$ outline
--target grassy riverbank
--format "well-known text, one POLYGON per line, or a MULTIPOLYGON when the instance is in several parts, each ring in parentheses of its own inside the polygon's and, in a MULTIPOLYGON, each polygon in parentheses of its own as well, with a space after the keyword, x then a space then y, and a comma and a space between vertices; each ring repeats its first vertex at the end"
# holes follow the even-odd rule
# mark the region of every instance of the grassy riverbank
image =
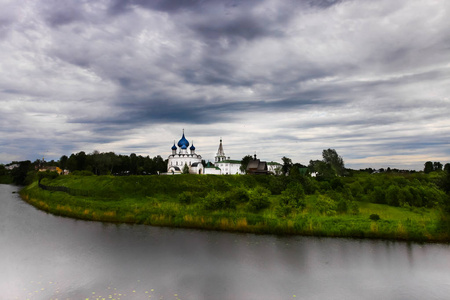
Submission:
POLYGON ((41 183, 50 186, 62 186, 74 189, 72 193, 42 190, 36 182, 22 189, 21 194, 24 200, 37 207, 52 214, 87 220, 113 222, 121 222, 152 225, 259 233, 312 235, 317 236, 398 239, 403 240, 446 242, 450 240, 447 223, 442 221, 440 209, 433 207, 412 207, 408 205, 397 207, 368 202, 364 197, 354 197, 350 189, 325 187, 311 179, 297 180, 272 176, 226 176, 181 175, 177 176, 132 176, 124 177, 102 176, 60 176, 54 179, 43 179, 41 183), (76 191, 83 191, 82 196, 76 191))

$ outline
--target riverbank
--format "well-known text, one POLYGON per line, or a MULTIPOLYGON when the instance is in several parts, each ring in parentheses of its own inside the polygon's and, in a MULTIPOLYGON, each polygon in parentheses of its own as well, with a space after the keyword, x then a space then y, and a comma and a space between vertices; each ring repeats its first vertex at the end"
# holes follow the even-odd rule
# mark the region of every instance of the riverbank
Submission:
MULTIPOLYGON (((293 182, 286 182, 278 177, 268 176, 211 176, 181 175, 179 176, 135 176, 123 177, 101 176, 61 176, 54 179, 45 179, 41 182, 47 186, 63 186, 76 191, 85 191, 81 194, 43 190, 36 182, 21 190, 22 198, 33 206, 53 214, 79 219, 95 221, 129 223, 176 227, 245 232, 263 234, 290 234, 316 236, 393 239, 426 242, 450 242, 447 222, 442 222, 440 211, 435 208, 396 207, 353 200, 340 200, 332 199, 332 195, 318 191, 313 194, 307 194, 293 182), (345 209, 338 208, 345 204, 345 209)), ((342 198, 343 192, 338 195, 342 198)))

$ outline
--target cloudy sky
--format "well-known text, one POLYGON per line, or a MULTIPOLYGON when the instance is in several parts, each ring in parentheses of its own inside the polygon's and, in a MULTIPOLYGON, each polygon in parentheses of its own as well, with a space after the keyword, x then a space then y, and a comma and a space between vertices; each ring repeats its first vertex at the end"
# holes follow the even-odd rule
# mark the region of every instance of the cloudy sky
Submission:
POLYGON ((387 167, 422 169, 426 160, 450 162, 450 2, 442 0, 357 0, 341 1, 329 0, 255 1, 138 0, 68 1, 50 0, 0 0, 0 163, 44 157, 57 160, 63 154, 95 151, 168 157, 174 140, 178 141, 184 128, 186 137, 206 160, 213 160, 221 136, 226 154, 235 160, 256 152, 260 159, 279 161, 285 156, 304 164, 321 157, 322 149, 335 148, 350 168, 387 167))

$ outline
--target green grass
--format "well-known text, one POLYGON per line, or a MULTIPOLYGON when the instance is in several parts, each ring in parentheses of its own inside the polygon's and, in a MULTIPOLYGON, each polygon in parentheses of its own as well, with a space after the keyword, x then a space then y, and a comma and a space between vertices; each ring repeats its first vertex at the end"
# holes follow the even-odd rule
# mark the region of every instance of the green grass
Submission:
POLYGON ((190 228, 276 234, 293 234, 338 237, 377 238, 445 242, 450 241, 448 230, 442 224, 439 211, 434 208, 406 208, 362 202, 358 202, 359 214, 342 213, 320 214, 315 207, 319 195, 308 195, 305 199, 306 204, 305 209, 293 209, 291 213, 283 217, 277 216, 277 207, 282 196, 275 194, 269 195, 270 206, 259 211, 249 210, 248 202, 235 202, 232 207, 213 210, 204 208, 203 202, 206 195, 213 189, 226 198, 229 191, 239 187, 250 191, 258 187, 276 186, 271 180, 280 180, 272 176, 212 176, 180 175, 178 176, 135 176, 123 177, 101 176, 61 176, 53 180, 45 179, 41 182, 46 185, 63 186, 90 192, 89 197, 75 196, 62 192, 53 192, 40 189, 36 182, 21 190, 21 194, 24 200, 35 206, 52 214, 94 221, 130 223, 190 228), (178 196, 184 192, 192 192, 192 202, 188 204, 180 203, 178 196), (372 213, 380 216, 380 221, 373 221, 368 218, 372 213))

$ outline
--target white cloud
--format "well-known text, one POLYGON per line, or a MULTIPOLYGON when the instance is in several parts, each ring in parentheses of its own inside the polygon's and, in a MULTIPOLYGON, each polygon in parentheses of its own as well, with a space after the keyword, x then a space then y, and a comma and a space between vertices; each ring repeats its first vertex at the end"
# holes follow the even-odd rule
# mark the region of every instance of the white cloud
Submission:
POLYGON ((311 6, 306 2, 261 1, 231 6, 216 1, 200 4, 186 3, 180 9, 171 3, 162 4, 148 3, 130 6, 125 3, 78 1, 61 2, 11 1, 4 4, 9 10, 0 12, 0 69, 5 70, 0 78, 0 127, 1 163, 12 159, 33 159, 48 153, 55 158, 82 150, 89 152, 94 150, 167 156, 173 139, 178 139, 182 128, 186 129, 188 139, 194 139, 198 152, 208 159, 213 159, 221 135, 224 139, 226 154, 236 159, 255 152, 263 159, 278 160, 284 155, 305 164, 311 159, 320 159, 322 149, 335 148, 350 167, 391 166, 421 169, 425 160, 449 162, 450 121, 447 116, 450 112, 449 92, 450 62, 448 58, 450 21, 447 17, 450 6, 442 1, 343 1, 311 6))

